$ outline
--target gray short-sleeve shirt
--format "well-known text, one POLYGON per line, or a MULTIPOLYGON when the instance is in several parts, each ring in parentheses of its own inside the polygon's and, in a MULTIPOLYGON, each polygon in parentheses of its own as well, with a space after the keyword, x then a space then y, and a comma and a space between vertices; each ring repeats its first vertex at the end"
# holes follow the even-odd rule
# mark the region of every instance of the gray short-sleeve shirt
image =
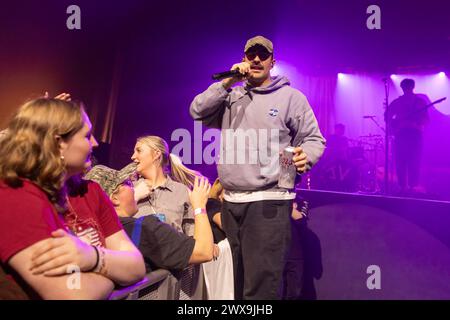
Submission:
MULTIPOLYGON (((133 217, 137 218, 153 214, 164 214, 166 220, 165 222, 172 226, 178 231, 183 232, 189 236, 193 236, 194 218, 193 210, 189 198, 188 187, 181 183, 174 181, 168 175, 164 184, 154 189, 145 198, 138 200, 138 213, 133 217)), ((135 188, 141 183, 146 183, 144 178, 142 178, 134 182, 135 188)))

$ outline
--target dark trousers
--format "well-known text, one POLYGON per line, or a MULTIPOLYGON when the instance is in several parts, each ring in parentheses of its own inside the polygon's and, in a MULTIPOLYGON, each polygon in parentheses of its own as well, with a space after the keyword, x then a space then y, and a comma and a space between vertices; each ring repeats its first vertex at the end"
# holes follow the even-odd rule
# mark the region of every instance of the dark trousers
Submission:
MULTIPOLYGON (((302 299, 302 295, 304 290, 305 274, 304 247, 305 243, 304 234, 306 230, 306 222, 299 220, 295 220, 291 218, 291 240, 283 274, 283 293, 282 298, 285 300, 297 300, 302 299)), ((306 218, 301 219, 305 220, 306 218)))
POLYGON ((401 188, 416 187, 419 183, 421 162, 422 150, 422 135, 421 131, 413 129, 403 129, 395 135, 395 150, 397 174, 398 181, 401 188))
POLYGON ((273 300, 282 298, 283 289, 282 284, 283 270, 291 239, 290 218, 292 211, 292 200, 266 200, 247 203, 233 203, 224 201, 222 212, 222 224, 232 249, 235 281, 235 299, 240 300, 273 300))

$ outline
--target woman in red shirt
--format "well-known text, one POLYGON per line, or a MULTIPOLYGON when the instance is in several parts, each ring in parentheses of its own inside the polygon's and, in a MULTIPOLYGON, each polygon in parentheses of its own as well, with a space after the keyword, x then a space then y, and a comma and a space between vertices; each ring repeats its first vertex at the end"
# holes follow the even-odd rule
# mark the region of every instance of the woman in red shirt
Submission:
POLYGON ((26 290, 31 297, 49 299, 107 299, 115 284, 128 285, 136 282, 144 276, 145 268, 142 256, 126 235, 121 226, 110 200, 95 182, 81 180, 80 176, 91 164, 92 148, 98 145, 92 134, 92 125, 81 103, 56 99, 40 98, 24 104, 13 118, 0 142, 0 241, 0 263, 10 276, 26 290))

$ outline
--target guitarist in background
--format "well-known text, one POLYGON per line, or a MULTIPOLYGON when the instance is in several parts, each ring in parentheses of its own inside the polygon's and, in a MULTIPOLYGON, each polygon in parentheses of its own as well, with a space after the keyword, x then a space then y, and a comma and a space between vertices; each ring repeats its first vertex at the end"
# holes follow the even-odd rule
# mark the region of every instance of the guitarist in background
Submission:
POLYGON ((412 79, 403 79, 400 84, 404 94, 392 102, 389 107, 388 124, 395 139, 393 146, 396 160, 397 177, 401 190, 402 194, 409 192, 416 192, 419 183, 422 151, 424 126, 428 120, 427 105, 428 105, 426 96, 413 93, 416 82, 412 79))

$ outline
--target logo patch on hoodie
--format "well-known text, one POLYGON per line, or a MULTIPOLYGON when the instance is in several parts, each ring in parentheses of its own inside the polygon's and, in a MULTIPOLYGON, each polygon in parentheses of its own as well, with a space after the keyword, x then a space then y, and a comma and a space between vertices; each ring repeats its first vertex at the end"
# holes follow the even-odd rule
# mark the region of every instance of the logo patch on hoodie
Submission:
POLYGON ((279 112, 279 110, 275 108, 272 108, 270 109, 268 114, 273 117, 277 116, 279 112))

